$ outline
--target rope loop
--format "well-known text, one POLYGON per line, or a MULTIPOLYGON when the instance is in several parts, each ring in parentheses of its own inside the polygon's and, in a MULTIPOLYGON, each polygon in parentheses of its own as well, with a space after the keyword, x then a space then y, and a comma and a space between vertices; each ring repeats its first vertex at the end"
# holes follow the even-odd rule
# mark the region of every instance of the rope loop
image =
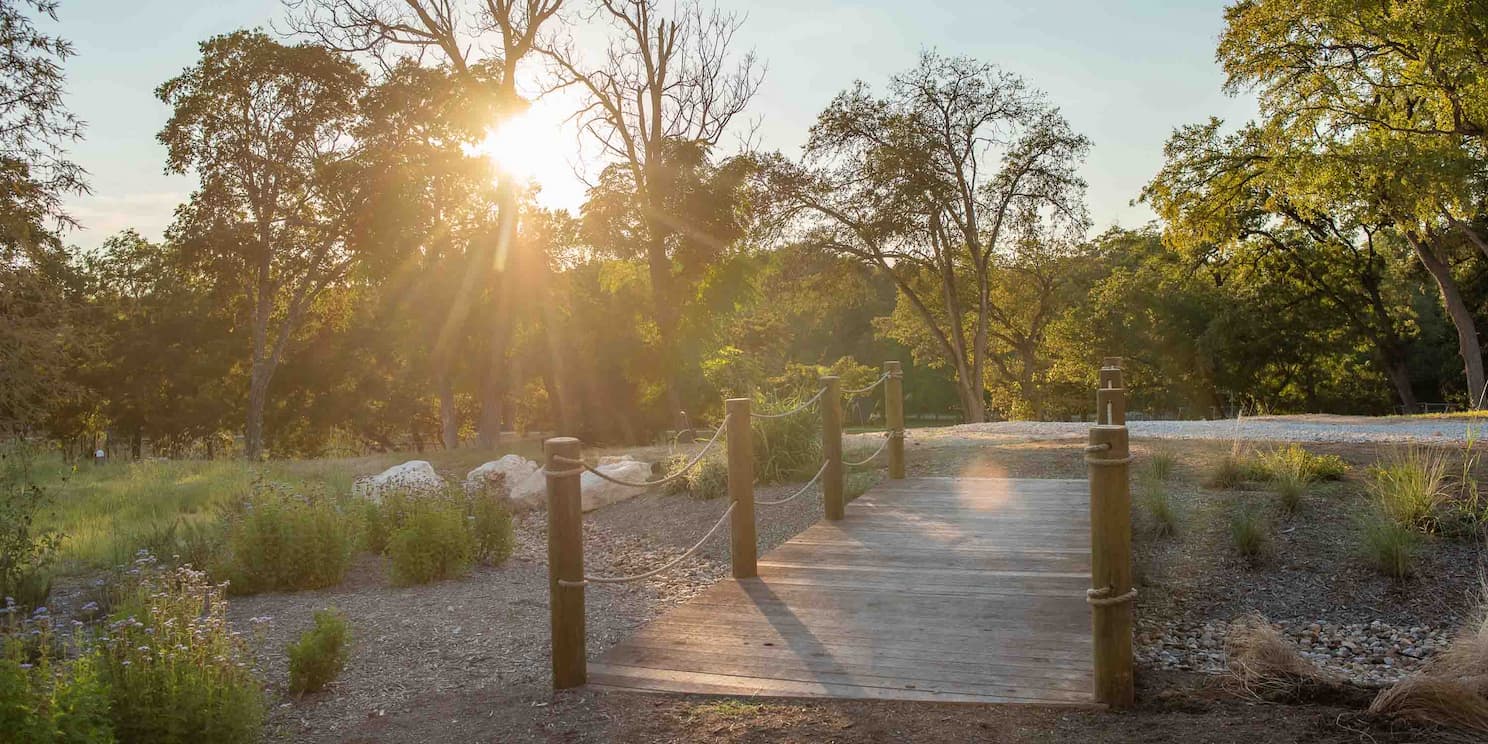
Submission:
POLYGON ((867 386, 860 388, 843 390, 842 394, 847 397, 853 397, 865 394, 872 391, 885 381, 890 378, 889 372, 885 372, 867 386))
POLYGON ((1094 444, 1085 446, 1085 452, 1090 453, 1110 450, 1111 446, 1109 442, 1104 443, 1094 444))
POLYGON ((856 467, 868 464, 885 451, 893 437, 886 433, 882 443, 879 448, 862 460, 856 461, 844 461, 843 465, 847 467, 856 467))
POLYGON ((1084 460, 1088 465, 1095 466, 1112 466, 1125 465, 1133 462, 1134 457, 1130 455, 1123 458, 1097 458, 1087 455, 1084 460))
POLYGON ((759 501, 754 502, 758 506, 773 506, 787 503, 795 499, 808 491, 816 484, 826 471, 828 463, 824 462, 816 474, 799 490, 790 496, 779 500, 759 501))
POLYGON ((824 385, 814 396, 794 408, 784 411, 772 413, 761 413, 751 412, 751 417, 757 419, 775 419, 787 417, 804 411, 818 401, 825 393, 827 389, 824 385))
POLYGON ((1133 601, 1137 595, 1137 590, 1133 587, 1123 594, 1115 597, 1109 596, 1114 589, 1110 586, 1097 589, 1088 589, 1086 593, 1086 602, 1093 606, 1110 606, 1133 601))
POLYGON ((675 472, 661 479, 643 482, 636 482, 619 479, 604 473, 582 460, 556 455, 552 457, 553 461, 576 467, 568 470, 555 471, 544 469, 549 476, 559 477, 575 474, 586 471, 604 480, 623 486, 638 488, 648 488, 667 484, 684 476, 697 466, 717 442, 727 427, 729 416, 726 415, 713 435, 699 452, 687 463, 675 472))
POLYGON ((733 501, 716 522, 701 539, 685 552, 669 562, 648 572, 633 575, 605 577, 585 575, 582 580, 578 581, 559 579, 558 584, 565 587, 581 587, 591 584, 617 584, 628 583, 645 579, 657 575, 674 567, 697 552, 721 527, 728 519, 738 503, 733 501))

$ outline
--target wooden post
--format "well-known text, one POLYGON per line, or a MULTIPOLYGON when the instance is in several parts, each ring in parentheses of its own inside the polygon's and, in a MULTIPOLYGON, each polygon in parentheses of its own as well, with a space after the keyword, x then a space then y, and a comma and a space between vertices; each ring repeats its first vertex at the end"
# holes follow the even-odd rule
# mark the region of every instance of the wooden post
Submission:
POLYGON ((888 478, 893 479, 905 479, 904 436, 905 427, 903 402, 902 365, 897 361, 887 361, 884 366, 888 377, 885 383, 885 418, 890 440, 888 444, 888 478))
POLYGON ((825 390, 820 401, 820 408, 822 416, 822 448, 825 461, 825 469, 821 484, 826 519, 834 521, 843 519, 845 513, 844 490, 844 471, 842 461, 841 393, 840 378, 835 375, 820 378, 825 390))
POLYGON ((757 577, 757 546, 753 488, 754 477, 751 426, 751 402, 749 398, 736 398, 726 400, 727 426, 727 489, 734 508, 731 517, 731 549, 732 576, 737 579, 757 577))
MULTIPOLYGON (((1132 642, 1133 604, 1132 575, 1130 554, 1131 536, 1128 432, 1125 426, 1099 423, 1090 429, 1086 458, 1089 466, 1092 569, 1092 588, 1087 597, 1091 605, 1094 657, 1095 699, 1113 707, 1127 707, 1134 703, 1134 684, 1132 642)), ((1118 402, 1124 391, 1119 387, 1111 387, 1106 394, 1114 409, 1124 410, 1124 405, 1118 402)))
POLYGON ((583 579, 582 515, 580 476, 575 465, 555 460, 560 457, 578 461, 581 457, 581 442, 571 436, 545 439, 546 482, 548 506, 548 550, 552 671, 554 689, 565 689, 584 685, 587 677, 586 660, 585 601, 583 579), (572 585, 564 585, 559 582, 576 582, 572 585))

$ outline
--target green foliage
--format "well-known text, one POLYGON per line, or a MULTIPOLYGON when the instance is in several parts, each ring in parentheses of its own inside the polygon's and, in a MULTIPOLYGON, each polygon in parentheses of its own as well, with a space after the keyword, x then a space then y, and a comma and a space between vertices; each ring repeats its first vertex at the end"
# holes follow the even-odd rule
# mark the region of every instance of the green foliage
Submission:
POLYGON ((1367 489, 1384 516, 1402 527, 1429 532, 1435 526, 1437 509, 1447 499, 1448 473, 1448 461, 1442 454, 1421 448, 1412 448, 1393 451, 1370 468, 1367 489))
POLYGON ((350 639, 350 630, 344 615, 332 607, 315 612, 314 626, 301 635, 300 639, 287 648, 289 663, 289 689, 292 694, 300 695, 309 692, 317 692, 323 689, 338 676, 344 667, 348 652, 347 645, 350 639))
POLYGON ((1148 469, 1150 475, 1158 481, 1166 481, 1171 478, 1176 468, 1177 458, 1173 453, 1165 450, 1156 450, 1149 456, 1148 469))
POLYGON ((1260 453, 1255 458, 1257 470, 1267 478, 1274 480, 1285 478, 1308 483, 1323 481, 1335 481, 1344 477, 1349 471, 1349 466, 1341 457, 1334 455, 1313 454, 1296 443, 1260 453))
POLYGON ((13 620, 5 623, 7 632, 0 636, 0 732, 5 732, 7 742, 18 744, 111 744, 115 739, 109 715, 108 693, 100 677, 96 661, 92 656, 85 656, 69 663, 62 659, 54 647, 50 618, 42 617, 20 623, 13 620))
POLYGON ((33 455, 26 444, 17 442, 6 445, 0 452, 0 535, 0 597, 13 598, 23 609, 37 606, 43 603, 50 591, 49 564, 53 561, 60 539, 59 535, 36 524, 39 514, 48 501, 48 494, 35 481, 31 468, 33 455))
POLYGON ((1365 559, 1382 574, 1397 579, 1407 578, 1413 571, 1415 562, 1423 536, 1418 530, 1408 524, 1403 524, 1380 510, 1363 517, 1360 529, 1362 541, 1361 548, 1365 559))
POLYGON ((502 565, 514 550, 515 540, 512 516, 504 501, 491 494, 478 493, 467 496, 467 522, 473 539, 475 560, 488 565, 502 565))
POLYGON ((1230 513, 1229 530, 1233 548, 1240 557, 1252 564, 1259 562, 1269 548, 1270 536, 1270 526, 1263 510, 1249 504, 1241 504, 1233 508, 1230 513))
POLYGON ((400 585, 422 584, 462 576, 470 566, 476 550, 476 542, 467 527, 464 508, 452 500, 431 496, 409 500, 406 514, 397 528, 390 533, 387 548, 394 583, 400 585))
POLYGON ((238 594, 323 588, 340 583, 349 564, 355 536, 355 525, 325 498, 303 496, 270 484, 258 483, 230 518, 226 541, 227 546, 223 575, 229 579, 229 589, 238 594))
POLYGON ((1237 488, 1245 482, 1248 474, 1245 462, 1239 454, 1230 453, 1222 456, 1214 464, 1204 483, 1206 487, 1218 490, 1229 490, 1237 488))
POLYGON ((883 476, 877 472, 849 472, 844 479, 844 499, 850 502, 865 493, 882 480, 883 476))
POLYGON ((1303 474, 1288 470, 1283 470, 1274 474, 1271 481, 1271 485, 1278 497, 1278 502, 1284 514, 1289 515, 1295 514, 1301 507, 1303 499, 1308 490, 1310 482, 1303 474))
MULTIPOLYGON (((810 477, 820 466, 822 456, 821 441, 821 416, 818 407, 823 402, 819 400, 816 404, 796 414, 779 418, 756 419, 751 428, 753 442, 754 474, 758 483, 767 484, 786 482, 797 478, 810 477)), ((756 398, 753 404, 753 411, 768 413, 793 409, 815 394, 818 388, 813 386, 809 394, 782 396, 770 394, 756 398)))
POLYGON ((106 636, 91 649, 108 691, 110 719, 120 743, 176 744, 257 742, 261 739, 265 705, 262 687, 251 671, 251 656, 242 639, 233 632, 227 620, 223 585, 209 584, 204 573, 186 567, 159 571, 150 558, 141 558, 132 569, 140 576, 137 584, 123 589, 106 636))
POLYGON ((1154 475, 1140 479, 1138 486, 1138 501, 1147 511, 1152 518, 1154 535, 1160 538, 1171 537, 1178 535, 1179 519, 1177 508, 1170 493, 1162 481, 1154 475))
MULTIPOLYGON (((668 485, 668 492, 674 493, 687 492, 693 499, 710 500, 727 496, 727 461, 721 456, 709 454, 685 475, 668 485)), ((677 456, 668 461, 668 475, 674 474, 691 460, 691 456, 677 456)))

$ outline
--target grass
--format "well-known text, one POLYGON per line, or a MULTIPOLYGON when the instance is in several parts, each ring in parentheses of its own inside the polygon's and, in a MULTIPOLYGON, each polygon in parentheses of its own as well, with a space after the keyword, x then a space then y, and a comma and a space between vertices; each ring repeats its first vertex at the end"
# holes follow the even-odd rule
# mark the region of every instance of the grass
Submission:
POLYGON ((1240 487, 1247 479, 1247 470, 1243 458, 1237 452, 1224 455, 1217 460, 1203 483, 1207 488, 1219 490, 1230 490, 1240 487))
POLYGON ((1159 538, 1177 536, 1179 519, 1176 507, 1165 485, 1154 475, 1140 479, 1138 486, 1138 501, 1148 512, 1153 519, 1153 534, 1159 538))
POLYGON ((1158 481, 1166 481, 1170 479, 1175 471, 1177 462, 1176 456, 1171 452, 1163 450, 1156 450, 1149 456, 1148 471, 1152 477, 1158 481))
POLYGON ((1410 448, 1392 452, 1371 467, 1369 475, 1368 492, 1387 518, 1402 526, 1427 531, 1434 525, 1437 509, 1448 499, 1448 459, 1440 453, 1421 448, 1410 448))
POLYGON ((540 461, 541 442, 535 439, 508 441, 495 450, 466 449, 412 453, 404 452, 345 458, 273 461, 262 464, 228 460, 153 460, 70 466, 54 453, 38 457, 34 469, 38 483, 47 489, 51 501, 38 521, 40 527, 63 532, 56 568, 66 574, 126 564, 139 548, 161 543, 172 532, 183 535, 215 521, 219 511, 250 491, 255 478, 334 495, 349 494, 355 477, 372 474, 411 459, 427 459, 439 470, 460 475, 484 462, 512 452, 540 461))
POLYGON ((1229 525, 1232 544, 1237 554, 1251 564, 1257 563, 1265 556, 1269 543, 1269 526, 1262 510, 1251 505, 1239 505, 1231 512, 1229 525))
POLYGON ((1395 579, 1405 579, 1413 573, 1415 561, 1423 535, 1413 528, 1400 523, 1383 514, 1374 514, 1364 518, 1362 528, 1362 548, 1365 559, 1380 573, 1395 579))

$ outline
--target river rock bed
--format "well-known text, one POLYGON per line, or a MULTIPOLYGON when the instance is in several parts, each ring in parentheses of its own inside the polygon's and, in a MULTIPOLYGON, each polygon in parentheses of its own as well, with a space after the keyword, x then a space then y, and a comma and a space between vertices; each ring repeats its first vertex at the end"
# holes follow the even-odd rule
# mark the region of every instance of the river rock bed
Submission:
MULTIPOLYGON (((1300 620, 1273 624, 1303 657, 1319 665, 1324 671, 1342 675, 1353 682, 1372 685, 1393 683, 1415 671, 1449 644, 1451 636, 1449 629, 1429 626, 1398 627, 1376 620, 1369 623, 1339 624, 1318 620, 1300 620)), ((1157 628, 1142 628, 1137 632, 1135 654, 1139 662, 1162 669, 1224 674, 1228 668, 1224 647, 1231 623, 1224 621, 1209 621, 1202 623, 1169 623, 1157 628)))

